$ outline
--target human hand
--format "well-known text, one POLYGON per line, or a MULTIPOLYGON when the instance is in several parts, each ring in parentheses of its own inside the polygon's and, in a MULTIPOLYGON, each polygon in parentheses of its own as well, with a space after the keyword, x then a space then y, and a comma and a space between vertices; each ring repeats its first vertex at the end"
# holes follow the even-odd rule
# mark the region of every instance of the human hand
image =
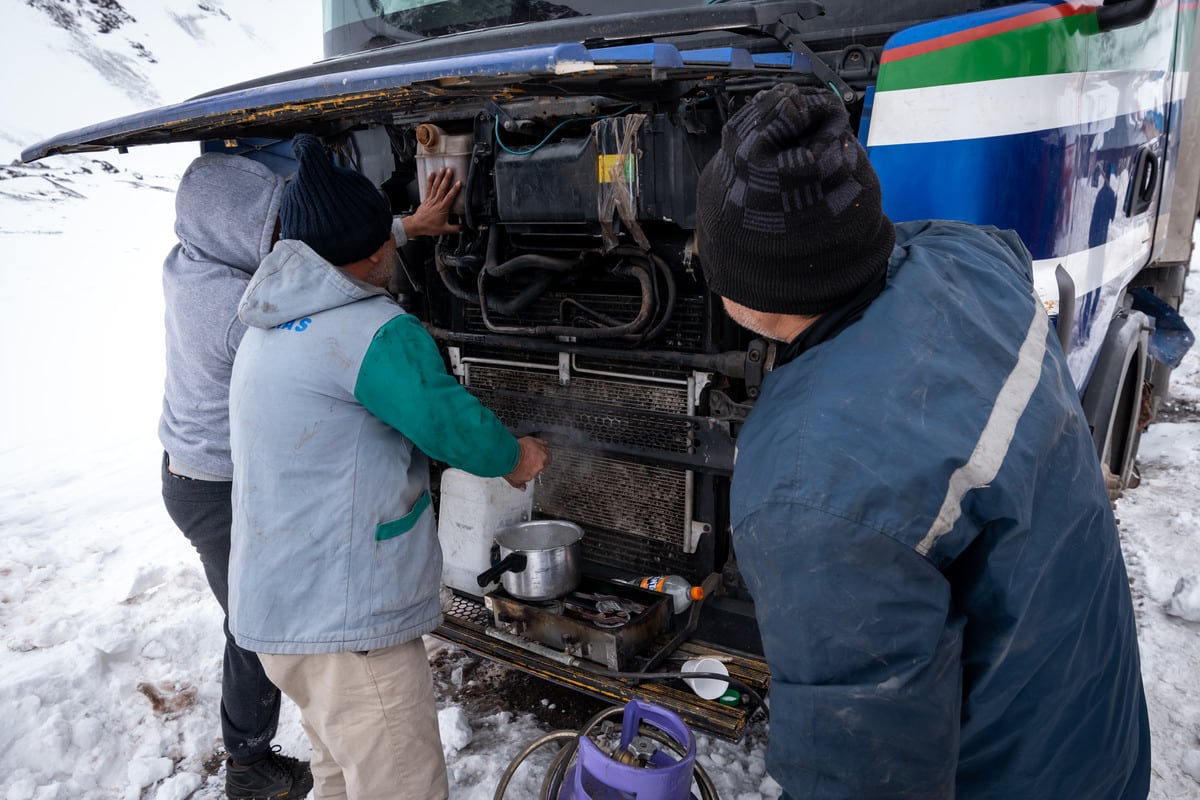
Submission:
POLYGON ((453 169, 444 167, 428 174, 424 199, 413 214, 401 220, 408 238, 425 235, 438 235, 458 232, 460 226, 448 223, 449 215, 462 189, 462 183, 454 179, 453 169))
POLYGON ((505 480, 514 487, 524 491, 528 481, 536 477, 547 466, 553 461, 548 444, 539 438, 531 436, 526 436, 518 439, 520 452, 517 465, 511 473, 505 476, 505 480))

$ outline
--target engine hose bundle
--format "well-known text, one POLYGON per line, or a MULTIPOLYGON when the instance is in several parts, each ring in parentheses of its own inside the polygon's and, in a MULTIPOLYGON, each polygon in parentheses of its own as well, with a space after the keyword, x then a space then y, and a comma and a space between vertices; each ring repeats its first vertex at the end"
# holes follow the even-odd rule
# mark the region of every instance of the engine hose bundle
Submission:
POLYGON ((612 254, 622 260, 608 270, 611 275, 638 281, 641 300, 637 314, 630 321, 621 321, 589 307, 572 297, 564 298, 560 304, 560 317, 570 305, 597 327, 574 324, 542 325, 502 325, 492 319, 492 314, 511 316, 518 314, 545 294, 560 275, 580 269, 584 262, 575 258, 563 258, 535 253, 522 253, 502 262, 498 261, 499 238, 495 231, 487 231, 486 255, 481 259, 478 253, 478 240, 468 248, 452 252, 443 240, 438 242, 434 255, 437 273, 445 287, 455 298, 479 307, 484 325, 491 333, 546 337, 572 337, 579 340, 618 339, 638 344, 656 337, 665 329, 673 314, 677 289, 670 267, 660 255, 627 246, 616 248, 612 254), (525 273, 532 277, 513 297, 502 300, 487 295, 486 282, 489 278, 511 278, 525 273), (475 292, 464 285, 460 277, 463 272, 475 272, 475 292))
MULTIPOLYGON (((639 334, 648 323, 653 313, 652 277, 644 267, 632 264, 613 268, 612 273, 619 276, 636 278, 641 286, 642 301, 637 315, 628 322, 617 325, 595 328, 561 325, 504 326, 493 323, 488 314, 488 309, 499 310, 500 304, 486 298, 484 286, 485 276, 492 274, 486 269, 480 271, 477 283, 483 322, 490 331, 497 333, 516 333, 538 336, 570 336, 581 339, 622 338, 639 334)), ((525 297, 533 289, 543 284, 537 280, 506 306, 520 308, 522 300, 526 306, 533 299, 525 297)), ((534 256, 517 256, 513 261, 534 256)), ((501 268, 512 262, 505 262, 501 268)))
POLYGON ((578 261, 536 254, 523 254, 500 264, 495 264, 496 236, 489 236, 487 240, 487 255, 482 259, 469 248, 467 253, 452 252, 442 241, 436 246, 434 257, 437 272, 447 290, 456 298, 473 305, 479 305, 486 311, 509 315, 515 314, 538 299, 550 286, 557 275, 578 267, 578 261), (500 301, 482 296, 478 290, 474 293, 463 287, 459 280, 458 273, 463 270, 477 272, 476 281, 481 281, 484 273, 505 276, 525 270, 537 270, 534 279, 510 300, 500 301))
POLYGON ((674 308, 676 293, 674 280, 666 263, 657 255, 630 248, 621 248, 616 252, 624 259, 609 270, 611 275, 636 279, 639 285, 641 300, 638 312, 630 321, 622 322, 589 308, 573 298, 565 298, 559 307, 571 305, 599 324, 597 328, 565 324, 521 326, 496 324, 487 312, 513 313, 526 306, 549 287, 558 273, 577 267, 580 263, 533 254, 520 255, 497 265, 489 258, 477 276, 477 292, 484 325, 493 333, 549 337, 566 336, 581 340, 616 339, 638 343, 658 336, 669 322, 674 308), (543 270, 543 277, 535 280, 514 299, 503 305, 488 297, 485 285, 486 278, 511 275, 522 269, 543 270), (660 275, 666 288, 665 302, 660 302, 657 284, 660 275))
POLYGON ((461 285, 457 274, 464 271, 476 272, 481 268, 485 257, 479 254, 480 244, 478 239, 464 244, 465 237, 459 237, 459 247, 452 251, 447 242, 446 237, 440 237, 434 248, 434 261, 438 275, 449 292, 458 299, 471 304, 478 304, 478 298, 461 285))
MULTIPOLYGON (((535 751, 548 744, 559 741, 565 742, 554 759, 541 785, 537 800, 558 800, 569 766, 577 751, 580 738, 591 734, 592 730, 603 721, 623 713, 621 705, 605 709, 593 716, 577 731, 555 731, 540 737, 525 747, 510 763, 503 774, 494 795, 494 800, 503 800, 509 784, 518 769, 535 751)), ((701 766, 697 763, 693 765, 693 777, 700 790, 700 800, 720 800, 713 782, 701 766)), ((679 743, 647 726, 643 726, 639 733, 644 736, 648 736, 680 757, 686 756, 686 752, 680 752, 679 743)))
POLYGON ((673 315, 676 298, 676 285, 670 269, 666 262, 658 255, 652 252, 644 252, 637 248, 625 246, 617 248, 614 252, 618 255, 647 260, 653 274, 661 276, 666 289, 666 298, 660 303, 657 294, 657 280, 651 280, 651 291, 655 307, 662 309, 661 317, 651 330, 640 336, 638 340, 654 339, 663 331, 673 315))

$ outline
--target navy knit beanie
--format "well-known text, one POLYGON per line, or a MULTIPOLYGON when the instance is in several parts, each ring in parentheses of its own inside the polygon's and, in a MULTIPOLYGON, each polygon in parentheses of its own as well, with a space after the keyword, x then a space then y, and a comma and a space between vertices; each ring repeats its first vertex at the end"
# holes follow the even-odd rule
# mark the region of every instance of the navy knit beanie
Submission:
POLYGON ((391 234, 392 216, 389 202, 367 177, 355 171, 335 166, 318 138, 310 134, 299 134, 292 145, 299 160, 298 172, 285 188, 280 207, 281 238, 301 240, 333 265, 341 267, 363 259, 376 252, 391 234))
POLYGON ((723 130, 720 149, 701 173, 697 193, 698 256, 710 291, 761 312, 816 315, 830 311, 851 299, 886 267, 895 239, 894 226, 882 212, 880 183, 852 129, 843 103, 829 91, 783 83, 759 93, 729 119, 723 130))

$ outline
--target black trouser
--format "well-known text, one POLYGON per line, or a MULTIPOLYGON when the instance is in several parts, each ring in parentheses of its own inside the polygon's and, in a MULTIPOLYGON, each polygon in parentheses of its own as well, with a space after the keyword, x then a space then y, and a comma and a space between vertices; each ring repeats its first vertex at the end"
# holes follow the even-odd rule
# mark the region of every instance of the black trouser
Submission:
POLYGON ((280 692, 265 675, 257 655, 238 646, 230 633, 228 625, 228 584, 231 526, 232 522, 231 483, 189 479, 174 475, 167 470, 167 457, 164 453, 162 470, 163 498, 168 514, 198 552, 210 587, 225 614, 224 629, 226 640, 223 664, 221 717, 224 746, 235 761, 246 762, 269 750, 276 731, 280 709, 280 692))

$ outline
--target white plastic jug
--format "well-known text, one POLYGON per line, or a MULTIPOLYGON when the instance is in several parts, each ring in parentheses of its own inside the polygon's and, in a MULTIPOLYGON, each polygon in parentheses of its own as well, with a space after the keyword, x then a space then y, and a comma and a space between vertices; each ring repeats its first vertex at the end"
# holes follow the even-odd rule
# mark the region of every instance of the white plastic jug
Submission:
POLYGON ((491 567, 491 550, 495 533, 504 528, 530 519, 533 500, 533 481, 524 492, 510 486, 503 478, 482 478, 451 467, 442 473, 438 521, 438 533, 443 555, 443 584, 477 597, 495 590, 499 584, 493 583, 481 589, 475 577, 491 567))

